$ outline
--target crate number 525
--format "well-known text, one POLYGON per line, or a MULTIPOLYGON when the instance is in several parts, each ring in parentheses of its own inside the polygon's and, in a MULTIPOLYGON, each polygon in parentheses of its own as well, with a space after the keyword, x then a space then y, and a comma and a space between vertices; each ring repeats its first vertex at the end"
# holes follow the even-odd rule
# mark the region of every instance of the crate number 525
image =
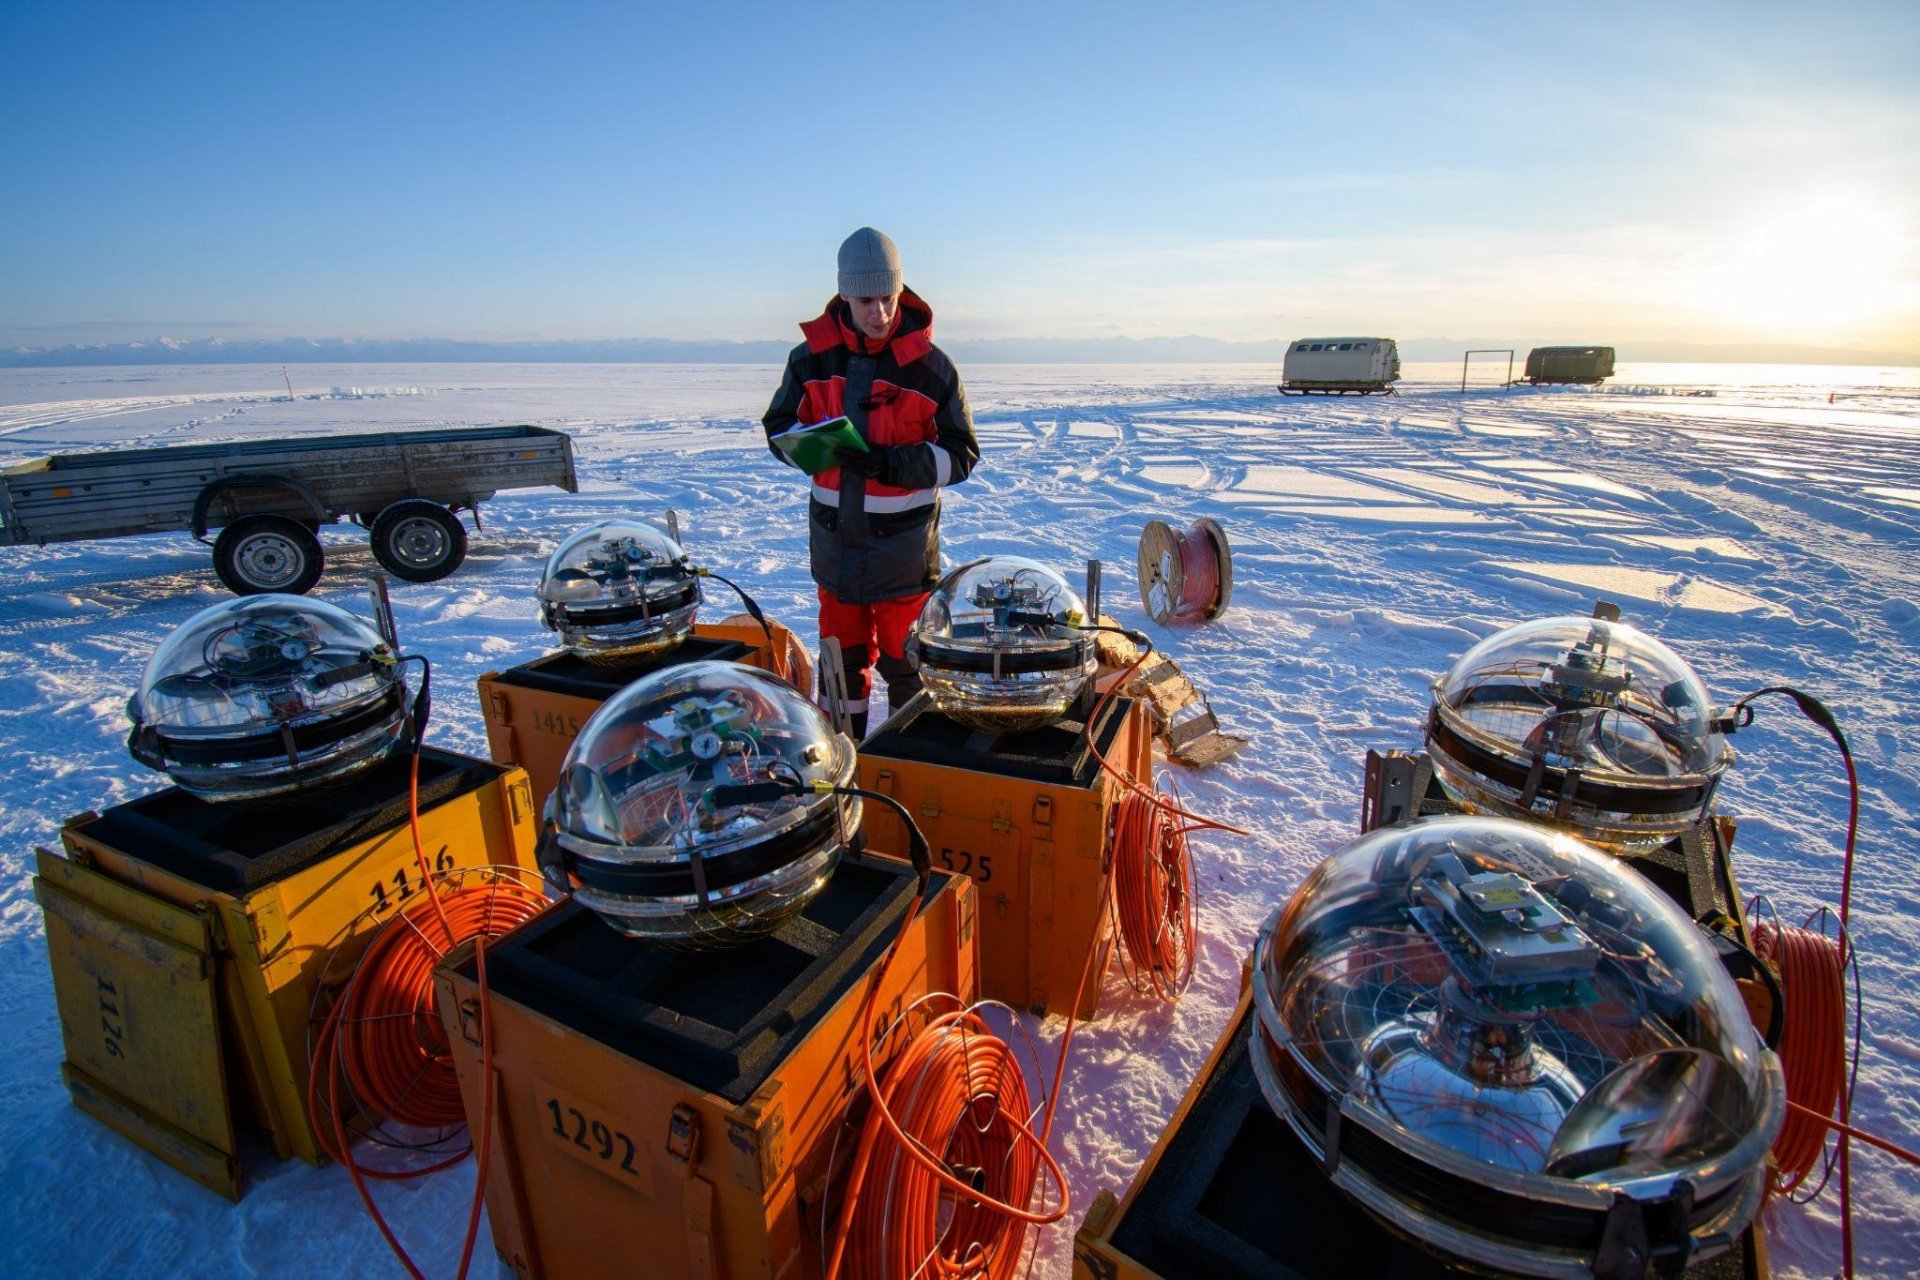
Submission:
POLYGON ((938 860, 944 870, 969 875, 982 884, 992 879, 991 854, 974 854, 966 850, 943 847, 938 850, 938 860))

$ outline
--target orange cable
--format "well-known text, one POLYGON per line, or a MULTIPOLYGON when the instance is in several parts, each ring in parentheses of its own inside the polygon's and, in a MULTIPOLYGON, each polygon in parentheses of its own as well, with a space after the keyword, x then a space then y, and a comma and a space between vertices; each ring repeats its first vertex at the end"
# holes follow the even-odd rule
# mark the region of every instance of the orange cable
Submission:
MULTIPOLYGON (((969 1008, 937 1018, 914 1038, 888 1071, 888 1086, 882 1089, 873 1061, 874 1035, 868 1035, 861 1063, 872 1101, 845 1189, 841 1225, 826 1272, 830 1280, 840 1277, 852 1241, 854 1274, 862 1280, 894 1280, 935 1264, 946 1270, 934 1273, 1008 1280, 1017 1270, 1026 1228, 1059 1222, 1071 1209, 1063 1171, 1047 1148, 1079 1007, 1100 948, 1090 946, 1069 1012, 1039 1134, 1024 1119, 1029 1108, 1024 1078, 1007 1047, 969 1008), (862 1222, 875 1211, 862 1195, 871 1165, 889 1158, 893 1196, 885 1201, 878 1230, 862 1222), (945 1156, 954 1150, 1001 1153, 1001 1168, 977 1167, 981 1185, 955 1177, 945 1156), (1059 1205, 1038 1212, 1027 1207, 1041 1170, 1061 1189, 1059 1205), (911 1134, 892 1108, 893 1098, 915 1068, 921 1069, 913 1088, 901 1096, 914 1100, 911 1134), (906 1255, 911 1248, 950 1237, 965 1250, 957 1258, 945 1253, 906 1255), (959 1030, 966 1050, 957 1063, 945 1039, 959 1030), (904 1230, 893 1209, 914 1211, 917 1231, 904 1230), (1002 1083, 1008 1094, 974 1091, 983 1082, 1002 1083), (937 1226, 948 1207, 954 1211, 944 1233, 937 1226)), ((858 1026, 870 1026, 876 997, 920 904, 916 901, 870 986, 858 1026)))
MULTIPOLYGON (((459 1164, 465 1152, 416 1168, 394 1171, 364 1168, 353 1155, 342 1095, 343 1086, 362 1113, 421 1129, 451 1128, 466 1123, 457 1077, 436 1010, 431 975, 442 958, 462 942, 475 939, 477 967, 485 1005, 484 939, 499 937, 547 907, 545 896, 512 879, 495 878, 446 893, 428 868, 419 826, 418 751, 410 771, 409 826, 428 901, 400 913, 376 931, 316 1038, 307 1087, 308 1108, 324 1151, 347 1168, 366 1209, 409 1275, 424 1280, 372 1199, 367 1180, 397 1180, 421 1176, 459 1164), (331 1125, 320 1123, 319 1088, 325 1078, 331 1125), (445 945, 431 937, 434 922, 445 945)), ((477 1183, 460 1268, 463 1277, 470 1262, 484 1192, 493 1092, 488 1014, 482 1009, 483 1129, 475 1144, 477 1183)))
POLYGON ((1195 959, 1195 894, 1186 833, 1167 812, 1130 791, 1121 797, 1115 816, 1113 835, 1113 889, 1110 901, 1126 953, 1136 967, 1126 972, 1130 985, 1170 1003, 1177 1000, 1191 980, 1195 959))
MULTIPOLYGON (((1744 710, 1751 721, 1750 704, 1763 695, 1776 694, 1791 697, 1806 718, 1829 734, 1839 751, 1847 778, 1849 800, 1835 941, 1819 938, 1822 946, 1836 950, 1841 970, 1853 968, 1855 987, 1855 1024, 1851 1034, 1844 1027, 1844 986, 1837 997, 1828 983, 1816 975, 1825 962, 1807 962, 1812 971, 1810 1000, 1825 1009, 1838 1004, 1842 1026, 1839 1036, 1845 1061, 1836 1100, 1821 1097, 1827 1117, 1838 1111, 1836 1155, 1826 1166, 1827 1172, 1838 1171, 1843 1275, 1853 1276, 1853 1227, 1851 1201, 1850 1120, 1859 1055, 1858 967, 1849 932, 1852 881, 1859 821, 1859 787, 1856 767, 1846 737, 1832 713, 1821 701, 1788 686, 1768 686, 1744 697, 1732 708, 1736 714, 1744 710)), ((1817 1060, 1819 1065, 1801 1068, 1809 1089, 1818 1083, 1824 1095, 1826 1074, 1831 1070, 1825 1038, 1832 1033, 1820 1030, 1816 1021, 1808 1034, 1819 1038, 1794 1055, 1817 1060)), ((1789 1103, 1794 1103, 1793 1073, 1788 1072, 1789 1103)), ((1783 1034, 1782 1062, 1785 1071, 1789 1045, 1783 1034)), ((1821 1184, 1806 1199, 1816 1198, 1825 1187, 1825 1174, 1821 1184)), ((1788 1185, 1797 1186, 1801 1178, 1796 1178, 1788 1185)), ((1794 1005, 1787 1001, 1789 1016, 1794 1005)))
POLYGON ((1777 1192, 1790 1195, 1803 1185, 1821 1159, 1829 1126, 1824 1118, 1835 1115, 1846 1080, 1846 1046, 1844 958, 1837 941, 1805 928, 1768 922, 1754 926, 1755 953, 1778 968, 1785 1009, 1779 1052, 1791 1107, 1773 1147, 1777 1170, 1772 1184, 1777 1192))
POLYGON ((1198 942, 1194 885, 1187 835, 1194 830, 1210 829, 1243 835, 1248 832, 1190 811, 1163 792, 1143 784, 1129 772, 1115 767, 1098 748, 1094 729, 1115 693, 1125 687, 1153 651, 1150 640, 1104 691, 1087 718, 1083 739, 1103 770, 1127 788, 1115 813, 1109 903, 1117 917, 1127 953, 1146 975, 1144 984, 1129 973, 1129 982, 1170 1002, 1178 999, 1190 981, 1198 942))
POLYGON ((1790 1111, 1800 1113, 1830 1128, 1897 1156, 1909 1163, 1920 1165, 1920 1154, 1827 1115, 1823 1116, 1789 1100, 1788 1106, 1790 1111))
POLYGON ((1030 1107, 1024 1074, 1007 1044, 993 1034, 975 1011, 965 1009, 942 1015, 909 1041, 886 1073, 880 1104, 869 1109, 858 1148, 890 1194, 879 1201, 869 1197, 845 1223, 857 1275, 874 1278, 919 1275, 1005 1279, 1017 1272, 1029 1224, 1021 1216, 1000 1212, 995 1205, 1028 1202, 1038 1168, 1034 1135, 1025 1123, 1030 1107), (916 1152, 937 1152, 942 1165, 969 1171, 965 1184, 981 1198, 962 1197, 915 1162, 916 1152), (888 1132, 882 1114, 896 1115, 909 1140, 903 1145, 888 1132))
MULTIPOLYGON (((860 1280, 887 1280, 924 1274, 1006 1280, 1018 1272, 1027 1228, 1059 1222, 1071 1209, 1064 1174, 1046 1147, 1055 1121, 1077 1015, 1101 948, 1090 946, 1074 993, 1037 1135, 1028 1125, 1025 1078, 1007 1047, 970 1008, 937 1017, 902 1049, 881 1085, 873 1062, 875 1035, 868 1035, 861 1065, 872 1101, 846 1184, 842 1216, 826 1275, 837 1280, 850 1260, 860 1280), (1061 1191, 1056 1208, 1037 1211, 1027 1207, 1043 1169, 1061 1191), (877 1213, 865 1185, 876 1161, 885 1161, 889 1193, 877 1213), (965 1182, 952 1171, 955 1164, 970 1171, 965 1182)), ((1168 945, 1148 916, 1184 920, 1189 948, 1193 937, 1190 863, 1186 861, 1186 833, 1201 828, 1247 833, 1188 810, 1109 763, 1094 740, 1094 726, 1116 690, 1145 662, 1150 646, 1108 687, 1087 719, 1086 742, 1097 761, 1129 791, 1115 817, 1125 816, 1128 846, 1159 871, 1144 875, 1145 887, 1130 885, 1128 901, 1143 917, 1142 963, 1168 945)), ((871 1027, 874 1001, 920 906, 916 902, 870 985, 858 1025, 871 1027)), ((1117 869, 1109 858, 1099 894, 1110 903, 1117 869)), ((1191 969, 1191 957, 1171 970, 1191 969)))

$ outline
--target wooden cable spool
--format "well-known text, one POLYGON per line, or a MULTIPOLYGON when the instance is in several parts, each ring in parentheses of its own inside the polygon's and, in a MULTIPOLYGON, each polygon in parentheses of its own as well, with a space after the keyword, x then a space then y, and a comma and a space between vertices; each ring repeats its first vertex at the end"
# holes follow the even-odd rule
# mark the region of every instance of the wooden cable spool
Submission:
POLYGON ((1231 550, 1224 530, 1216 520, 1202 517, 1185 530, 1175 530, 1161 520, 1150 521, 1142 532, 1138 555, 1139 585, 1143 605, 1156 623, 1197 622, 1215 619, 1227 606, 1232 590, 1231 550))

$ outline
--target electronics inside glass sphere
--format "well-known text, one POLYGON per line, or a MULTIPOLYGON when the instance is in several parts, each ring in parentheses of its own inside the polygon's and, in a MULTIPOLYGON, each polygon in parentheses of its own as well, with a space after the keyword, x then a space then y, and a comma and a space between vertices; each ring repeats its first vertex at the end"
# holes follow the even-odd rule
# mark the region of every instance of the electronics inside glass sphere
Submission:
POLYGON ((1619 619, 1618 610, 1604 604, 1592 618, 1557 617, 1514 626, 1474 645, 1435 686, 1426 737, 1436 776, 1453 799, 1466 809, 1555 824, 1611 850, 1630 854, 1654 848, 1702 821, 1732 755, 1702 682, 1667 645, 1619 619))
POLYGON ((933 591, 908 637, 906 651, 936 708, 956 721, 985 732, 1008 733, 1038 727, 1062 718, 1084 690, 1097 665, 1091 633, 1078 629, 1088 622, 1084 602, 1060 574, 1023 556, 996 556, 958 567, 945 576, 933 591))
POLYGON ((1498 817, 1446 816, 1380 829, 1344 847, 1315 871, 1263 931, 1254 960, 1253 1064, 1263 1095, 1347 1192, 1398 1230, 1472 1264, 1525 1275, 1559 1275, 1586 1266, 1623 1198, 1671 1262, 1704 1258, 1729 1248, 1756 1213, 1764 1193, 1768 1149, 1785 1113, 1782 1072, 1700 929, 1630 867, 1566 834, 1498 817))
POLYGON ((833 792, 852 783, 855 760, 852 740, 833 731, 824 714, 783 680, 739 663, 699 661, 657 671, 630 684, 595 713, 574 742, 548 804, 539 860, 550 881, 629 935, 663 941, 713 941, 770 930, 818 892, 860 829, 859 798, 833 792))
POLYGON ((182 788, 211 801, 255 800, 344 779, 380 761, 402 739, 408 710, 396 656, 371 624, 331 604, 301 596, 263 593, 212 605, 183 624, 155 651, 129 704, 129 750, 143 765, 166 772, 182 788))
POLYGON ((569 649, 591 660, 613 662, 671 650, 692 633, 701 595, 697 573, 678 542, 668 533, 645 521, 618 519, 599 522, 571 534, 549 557, 537 590, 543 622, 569 649))

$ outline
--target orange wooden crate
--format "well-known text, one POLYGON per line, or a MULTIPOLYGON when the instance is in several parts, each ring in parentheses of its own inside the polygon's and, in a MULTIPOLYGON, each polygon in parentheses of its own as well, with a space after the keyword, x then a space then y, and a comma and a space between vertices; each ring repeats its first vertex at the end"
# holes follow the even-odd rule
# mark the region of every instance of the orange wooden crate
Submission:
MULTIPOLYGON (((887 859, 848 859, 798 923, 726 951, 672 952, 619 935, 576 903, 556 907, 488 949, 489 1023, 496 1095, 487 1205, 497 1250, 517 1275, 566 1277, 618 1273, 725 1280, 760 1277, 813 1280, 821 1274, 821 1214, 832 1172, 843 1174, 857 1132, 842 1123, 862 1081, 860 1016, 870 977, 912 899, 912 873, 887 859)), ((972 1000, 976 969, 973 885, 964 877, 940 875, 878 997, 878 1008, 895 1012, 930 991, 972 1000)), ((434 979, 469 1117, 478 1120, 483 1084, 478 980, 470 950, 445 962, 434 979)))
MULTIPOLYGON (((364 917, 387 918, 423 885, 407 818, 408 762, 397 755, 341 787, 305 793, 269 807, 218 806, 171 787, 67 822, 62 831, 64 857, 41 849, 34 888, 47 914, 49 952, 66 1045, 63 1073, 77 1105, 203 1183, 236 1200, 241 1194, 240 1134, 263 1136, 278 1158, 324 1159, 305 1110, 309 1023, 322 978, 342 979, 368 934, 349 930, 364 917)), ((535 818, 522 771, 428 747, 422 752, 420 826, 426 857, 438 871, 498 863, 534 868, 535 818)))
MULTIPOLYGON (((1066 1013, 1092 947, 1099 949, 1078 1013, 1087 1017, 1097 1009, 1110 939, 1103 887, 1113 816, 1123 788, 1093 760, 1072 721, 988 743, 939 714, 922 694, 896 713, 860 746, 859 783, 903 802, 930 842, 936 865, 973 877, 981 896, 981 983, 983 996, 1040 1013, 1066 1013)), ((1142 703, 1116 696, 1104 710, 1098 741, 1108 760, 1146 782, 1151 780, 1151 731, 1142 703)), ((868 848, 891 857, 906 856, 904 825, 878 805, 868 807, 868 848)))
POLYGON ((789 629, 769 619, 774 645, 757 623, 696 624, 692 637, 667 653, 625 665, 594 665, 570 652, 557 652, 504 671, 489 671, 478 678, 479 698, 492 760, 525 768, 532 785, 536 815, 555 785, 568 748, 593 712, 622 688, 645 675, 686 662, 706 659, 736 661, 768 671, 775 671, 774 653, 787 654, 796 643, 789 629))

